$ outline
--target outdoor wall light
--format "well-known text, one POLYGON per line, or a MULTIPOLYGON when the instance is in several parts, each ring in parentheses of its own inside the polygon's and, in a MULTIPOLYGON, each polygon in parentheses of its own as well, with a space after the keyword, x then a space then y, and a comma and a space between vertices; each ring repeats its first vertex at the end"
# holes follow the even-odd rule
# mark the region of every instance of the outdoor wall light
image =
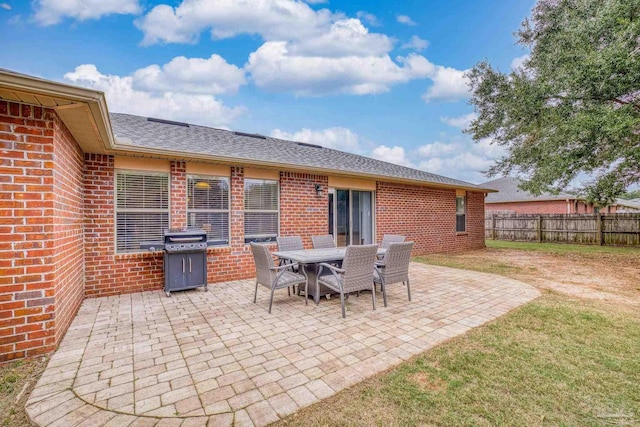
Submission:
POLYGON ((321 197, 322 195, 322 189, 321 184, 315 184, 315 190, 318 197, 321 197))

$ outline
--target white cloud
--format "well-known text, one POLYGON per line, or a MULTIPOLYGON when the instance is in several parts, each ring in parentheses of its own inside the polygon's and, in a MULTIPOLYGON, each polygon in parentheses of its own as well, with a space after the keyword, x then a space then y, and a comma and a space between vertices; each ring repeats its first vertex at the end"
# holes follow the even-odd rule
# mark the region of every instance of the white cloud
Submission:
POLYGON ((327 31, 315 37, 290 43, 287 50, 293 55, 298 56, 331 58, 332 57, 371 56, 378 57, 384 55, 393 48, 393 43, 385 34, 369 33, 368 29, 357 19, 342 19, 333 23, 327 31))
POLYGON ((327 129, 313 130, 305 128, 299 131, 291 133, 276 129, 272 131, 271 136, 282 139, 310 143, 320 145, 329 148, 358 153, 361 147, 360 144, 361 140, 359 136, 349 129, 341 127, 332 127, 327 129))
POLYGON ((450 126, 462 129, 466 129, 471 123, 471 122, 477 118, 477 114, 473 112, 467 114, 455 117, 450 117, 444 116, 439 119, 444 123, 450 126))
POLYGON ((366 22, 368 25, 373 26, 380 26, 381 24, 377 17, 373 14, 363 11, 359 11, 356 13, 356 17, 362 21, 366 22))
POLYGON ((290 54, 288 42, 267 42, 250 55, 248 63, 244 68, 251 73, 254 82, 259 87, 275 91, 290 91, 298 95, 316 95, 337 93, 360 94, 374 94, 388 91, 391 85, 408 81, 414 78, 426 77, 434 66, 425 58, 415 54, 397 58, 399 62, 394 62, 388 55, 376 56, 351 56, 336 58, 313 56, 297 56, 290 54))
POLYGON ((492 139, 488 138, 485 138, 473 143, 472 151, 477 154, 483 157, 488 159, 495 160, 500 158, 507 154, 507 151, 504 147, 494 143, 492 139))
POLYGON ((133 73, 133 89, 154 92, 160 92, 177 91, 186 93, 205 94, 209 95, 235 93, 239 87, 246 83, 243 70, 232 64, 228 64, 223 58, 215 54, 208 58, 187 58, 183 56, 173 58, 171 61, 161 67, 154 64, 138 70, 133 73))
POLYGON ((418 152, 419 156, 424 157, 437 157, 451 154, 461 150, 461 144, 455 143, 445 143, 437 141, 430 144, 426 144, 418 147, 418 152))
POLYGON ((4 9, 9 11, 13 9, 12 8, 10 4, 6 3, 0 3, 0 8, 4 9))
POLYGON ((429 42, 415 35, 413 35, 409 42, 405 43, 401 46, 404 49, 410 49, 418 51, 421 51, 425 49, 429 46, 429 42))
POLYGON ((243 107, 231 108, 224 106, 222 102, 210 95, 195 95, 172 91, 155 93, 134 89, 134 76, 122 76, 102 74, 93 64, 85 64, 76 67, 74 71, 65 74, 64 78, 71 83, 102 91, 106 94, 110 109, 115 112, 127 113, 145 116, 164 118, 218 127, 226 127, 235 119, 246 112, 243 107))
POLYGON ((525 54, 525 55, 515 58, 512 60, 510 66, 513 71, 515 71, 518 69, 523 67, 524 63, 528 60, 529 60, 530 56, 529 54, 525 54))
POLYGON ((35 12, 34 17, 37 22, 45 26, 57 24, 65 18, 70 18, 82 21, 89 19, 97 19, 103 16, 113 14, 139 14, 141 10, 138 0, 36 0, 34 4, 35 12))
POLYGON ((328 3, 328 0, 304 0, 306 3, 311 4, 319 4, 328 3))
POLYGON ((415 167, 412 163, 408 158, 404 148, 400 146, 396 146, 390 147, 383 145, 381 145, 373 149, 371 156, 372 158, 396 164, 403 166, 411 167, 415 167))
POLYGON ((183 0, 176 8, 164 4, 158 5, 135 23, 144 33, 143 44, 166 43, 194 43, 204 29, 210 29, 214 38, 227 38, 242 34, 257 34, 268 40, 306 39, 319 34, 339 15, 334 15, 326 9, 315 11, 305 3, 293 0, 183 0))
POLYGON ((454 101, 466 98, 470 95, 470 88, 468 80, 464 75, 467 70, 458 70, 454 68, 440 66, 436 66, 435 70, 430 77, 433 81, 433 85, 429 87, 422 97, 425 102, 438 101, 454 101))
POLYGON ((415 26, 417 25, 409 16, 405 15, 398 15, 396 18, 399 23, 410 26, 415 26))
POLYGON ((443 173, 449 176, 451 176, 455 170, 455 178, 473 182, 479 182, 485 180, 481 172, 488 169, 494 162, 493 160, 484 158, 469 151, 465 151, 450 157, 435 157, 423 160, 419 164, 418 168, 434 173, 439 174, 443 173))

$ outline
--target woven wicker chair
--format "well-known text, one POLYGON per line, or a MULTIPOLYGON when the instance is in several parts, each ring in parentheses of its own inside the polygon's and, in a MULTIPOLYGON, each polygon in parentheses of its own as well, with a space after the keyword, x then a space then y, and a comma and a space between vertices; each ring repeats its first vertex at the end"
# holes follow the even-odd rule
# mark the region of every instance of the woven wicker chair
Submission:
POLYGON ((345 311, 345 294, 367 290, 372 290, 372 301, 374 311, 375 309, 375 286, 373 281, 374 269, 374 263, 376 259, 377 245, 363 245, 359 246, 347 246, 345 257, 341 269, 326 263, 319 264, 318 283, 327 287, 340 294, 342 310, 342 318, 346 318, 345 311), (328 269, 332 274, 321 275, 323 269, 328 269))
POLYGON ((383 294, 384 306, 387 306, 386 286, 398 282, 406 283, 409 301, 411 301, 410 285, 408 272, 411 254, 414 242, 405 242, 401 243, 391 243, 385 253, 382 260, 375 262, 374 280, 375 284, 380 284, 383 294))
POLYGON ((312 243, 314 249, 320 249, 335 248, 336 246, 335 242, 332 235, 323 235, 321 236, 312 236, 312 243))
POLYGON ((391 243, 398 243, 405 242, 406 237, 404 236, 399 235, 385 234, 380 244, 381 249, 382 248, 387 249, 391 243))
MULTIPOLYGON (((300 236, 289 236, 285 237, 277 237, 276 239, 278 247, 278 251, 283 251, 304 250, 304 246, 302 240, 300 236)), ((293 265, 291 270, 297 273, 299 272, 299 265, 293 265)), ((291 260, 280 260, 280 266, 288 263, 291 264, 291 260)), ((295 286, 293 286, 293 290, 295 294, 295 286)), ((300 293, 300 289, 298 289, 298 296, 300 293)))
MULTIPOLYGON (((258 286, 260 284, 271 289, 269 308, 268 312, 271 313, 274 291, 277 289, 286 288, 304 283, 305 285, 305 294, 308 290, 308 279, 305 275, 295 273, 290 269, 296 264, 288 264, 275 267, 273 258, 265 245, 252 242, 251 247, 254 259, 256 270, 256 284, 253 303, 256 303, 258 286)), ((305 304, 307 304, 306 297, 305 304)))

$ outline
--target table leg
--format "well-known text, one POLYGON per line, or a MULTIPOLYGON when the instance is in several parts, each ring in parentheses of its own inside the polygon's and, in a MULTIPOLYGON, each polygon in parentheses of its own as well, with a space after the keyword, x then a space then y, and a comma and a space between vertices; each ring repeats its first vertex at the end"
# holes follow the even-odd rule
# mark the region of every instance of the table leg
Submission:
MULTIPOLYGON (((309 283, 308 285, 310 292, 313 296, 315 304, 318 304, 320 299, 320 290, 319 285, 317 280, 316 269, 316 264, 305 264, 304 267, 307 274, 308 279, 309 283)), ((304 296, 307 298, 309 296, 304 296)))

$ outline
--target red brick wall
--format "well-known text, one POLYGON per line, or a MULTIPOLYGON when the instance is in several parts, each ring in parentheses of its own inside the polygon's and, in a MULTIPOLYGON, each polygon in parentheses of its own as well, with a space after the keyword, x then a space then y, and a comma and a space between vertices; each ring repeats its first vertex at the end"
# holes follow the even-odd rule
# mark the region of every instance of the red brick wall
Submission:
POLYGON ((456 233, 456 191, 417 186, 378 182, 376 194, 376 229, 377 241, 381 241, 384 234, 399 234, 407 236, 407 240, 415 241, 413 253, 415 255, 439 252, 450 252, 482 248, 484 247, 484 193, 467 192, 466 233, 456 233))
POLYGON ((508 212, 512 213, 533 214, 543 213, 556 214, 579 213, 594 213, 593 205, 580 201, 576 204, 573 199, 568 203, 564 200, 554 200, 552 201, 534 201, 522 202, 500 203, 487 203, 485 208, 488 213, 495 211, 499 211, 499 213, 504 213, 508 212), (570 208, 570 212, 567 211, 567 204, 570 208))
POLYGON ((82 205, 81 188, 82 158, 76 143, 53 110, 23 104, 0 102, 0 362, 50 352, 61 339, 82 298, 82 205))
POLYGON ((57 344, 61 340, 77 311, 84 297, 84 250, 83 217, 84 204, 83 195, 83 170, 84 156, 79 146, 64 124, 57 116, 54 125, 54 181, 54 228, 55 250, 54 262, 55 270, 55 339, 57 344))
POLYGON ((187 223, 187 219, 186 215, 187 209, 187 190, 186 167, 186 163, 173 161, 170 167, 170 201, 171 205, 170 214, 170 227, 175 228, 186 227, 187 223))
POLYGON ((163 271, 162 252, 152 252, 115 254, 115 228, 114 193, 115 177, 113 156, 109 155, 85 154, 84 198, 85 202, 84 226, 85 232, 85 296, 90 297, 113 295, 159 289, 163 283, 163 271))
POLYGON ((306 248, 312 248, 311 235, 323 235, 328 233, 328 177, 318 175, 289 172, 280 172, 280 236, 301 236, 306 248), (316 183, 322 186, 322 195, 318 197, 315 187, 316 183))

